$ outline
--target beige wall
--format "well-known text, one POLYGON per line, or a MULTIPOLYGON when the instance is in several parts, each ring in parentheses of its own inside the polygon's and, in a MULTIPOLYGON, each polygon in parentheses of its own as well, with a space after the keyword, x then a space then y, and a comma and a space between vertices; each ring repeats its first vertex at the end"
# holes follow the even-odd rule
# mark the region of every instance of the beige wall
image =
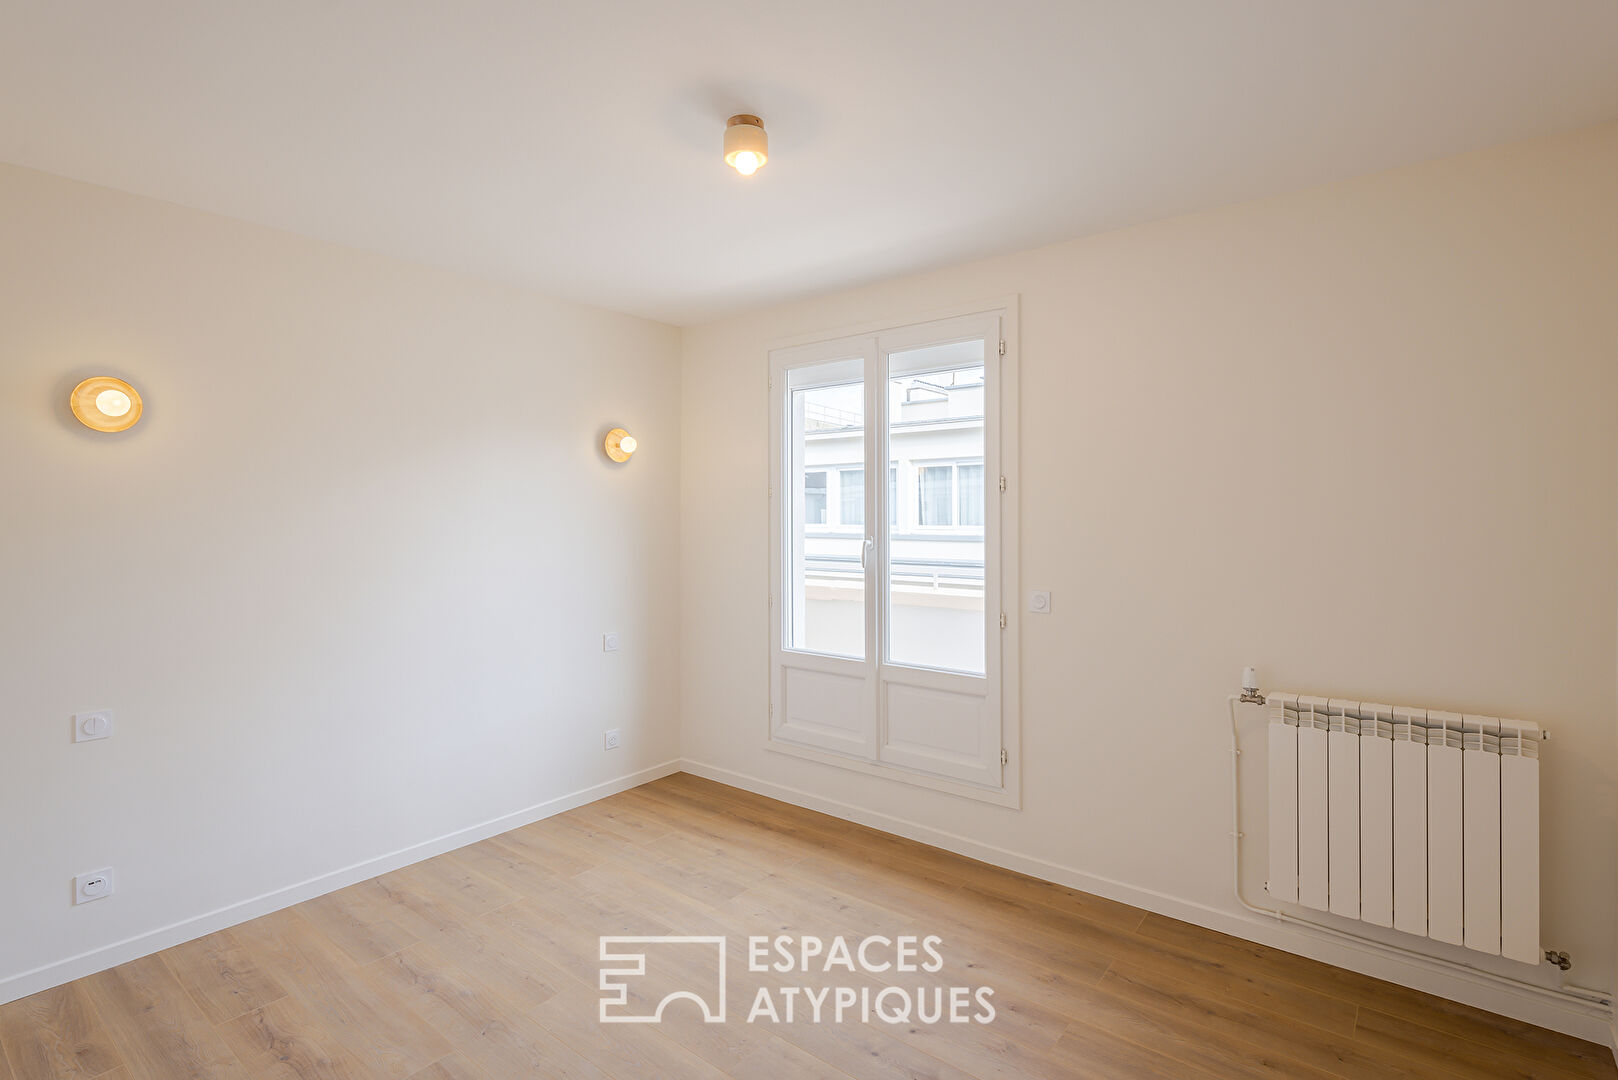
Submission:
MULTIPOLYGON (((1574 954, 1574 982, 1613 986, 1618 512, 1618 127, 1608 126, 1080 240, 737 317, 685 332, 682 431, 683 736, 686 756, 728 778, 840 805, 847 814, 1060 871, 1069 879, 1243 934, 1307 946, 1241 915, 1231 899, 1226 701, 1244 664, 1257 664, 1268 687, 1539 719, 1554 731, 1544 757, 1544 942, 1574 954), (1007 810, 766 752, 766 346, 772 339, 892 320, 1010 293, 1021 294, 1022 587, 1054 590, 1053 614, 1023 617, 1023 811, 1007 810)), ((1383 973, 1459 993, 1456 985, 1382 966, 1383 973)), ((1248 889, 1260 899, 1261 855, 1248 889)), ((1261 792, 1250 823, 1262 830, 1261 792)))
POLYGON ((335 888, 348 868, 676 757, 677 615, 678 356, 677 330, 14 168, 0 168, 0 681, 0 1000, 253 914, 253 898, 335 888), (76 424, 65 407, 70 386, 92 372, 126 376, 145 395, 146 418, 126 435, 100 436, 76 424), (72 745, 69 714, 101 706, 115 710, 117 734, 109 741, 72 745), (111 865, 118 872, 115 898, 70 907, 71 876, 111 865), (643 448, 627 468, 605 461, 599 439, 613 421, 635 430, 643 448), (136 942, 18 980, 16 975, 134 937, 136 942), (152 931, 245 901, 245 906, 145 938, 152 931), (602 729, 622 728, 624 749, 602 752, 602 729), (601 633, 620 632, 624 650, 604 655, 601 633))

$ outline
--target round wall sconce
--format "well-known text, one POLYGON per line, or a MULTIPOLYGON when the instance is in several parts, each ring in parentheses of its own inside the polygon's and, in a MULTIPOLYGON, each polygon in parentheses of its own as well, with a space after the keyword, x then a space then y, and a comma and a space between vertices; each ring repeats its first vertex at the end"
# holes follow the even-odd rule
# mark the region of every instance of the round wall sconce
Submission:
POLYGON ((728 119, 724 140, 724 155, 726 163, 743 176, 751 176, 768 161, 768 140, 761 118, 750 114, 737 114, 728 119))
POLYGON ((129 383, 119 379, 104 376, 86 379, 77 385, 71 393, 70 404, 74 416, 87 427, 100 432, 119 432, 131 427, 141 418, 143 407, 141 397, 129 383))
POLYGON ((607 434, 604 444, 605 453, 614 462, 623 463, 628 461, 637 448, 638 441, 623 428, 614 428, 607 434))
POLYGON ((612 431, 607 431, 607 441, 604 445, 608 457, 621 464, 629 460, 629 456, 640 444, 622 427, 613 427, 612 431))

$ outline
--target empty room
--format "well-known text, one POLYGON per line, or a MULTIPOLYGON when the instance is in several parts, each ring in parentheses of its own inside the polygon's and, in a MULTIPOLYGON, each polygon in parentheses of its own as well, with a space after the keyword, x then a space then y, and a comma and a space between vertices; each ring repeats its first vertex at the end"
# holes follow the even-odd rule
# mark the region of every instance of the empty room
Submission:
POLYGON ((688 0, 0 0, 0 1080, 1065 1080, 1618 1080, 1618 4, 1608 0, 688 0))

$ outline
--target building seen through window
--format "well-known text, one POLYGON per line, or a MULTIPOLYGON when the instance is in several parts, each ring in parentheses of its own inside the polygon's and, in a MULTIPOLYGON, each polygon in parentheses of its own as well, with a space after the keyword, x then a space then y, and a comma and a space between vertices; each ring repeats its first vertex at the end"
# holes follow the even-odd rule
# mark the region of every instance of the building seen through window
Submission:
MULTIPOLYGON (((887 514, 891 543, 888 660, 897 663, 973 673, 984 672, 984 444, 984 369, 980 364, 889 377, 887 514)), ((802 422, 802 528, 804 618, 798 648, 844 656, 862 656, 864 647, 864 574, 861 563, 864 529, 865 474, 862 384, 799 390, 802 422)))

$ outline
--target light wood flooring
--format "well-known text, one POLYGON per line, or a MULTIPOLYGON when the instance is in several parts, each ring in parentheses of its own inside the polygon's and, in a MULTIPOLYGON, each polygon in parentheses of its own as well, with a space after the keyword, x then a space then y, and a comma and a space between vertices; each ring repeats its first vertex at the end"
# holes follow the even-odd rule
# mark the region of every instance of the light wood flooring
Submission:
MULTIPOLYGON (((89 1077, 123 1080, 202 1078, 490 1080, 525 1077, 964 1078, 1181 1078, 1618 1077, 1607 1049, 681 774, 1 1007, 0 1080, 89 1077), (727 935, 728 1023, 702 1024, 690 1003, 671 1004, 661 1025, 599 1023, 599 935, 727 935), (849 986, 873 992, 887 985, 993 987, 993 1023, 806 1023, 775 1023, 746 1021, 758 986, 849 986), (749 973, 746 938, 786 933, 830 938, 938 934, 944 968, 935 974, 749 973)), ((647 982, 655 1002, 656 976, 702 980, 699 960, 651 953, 647 982)))

